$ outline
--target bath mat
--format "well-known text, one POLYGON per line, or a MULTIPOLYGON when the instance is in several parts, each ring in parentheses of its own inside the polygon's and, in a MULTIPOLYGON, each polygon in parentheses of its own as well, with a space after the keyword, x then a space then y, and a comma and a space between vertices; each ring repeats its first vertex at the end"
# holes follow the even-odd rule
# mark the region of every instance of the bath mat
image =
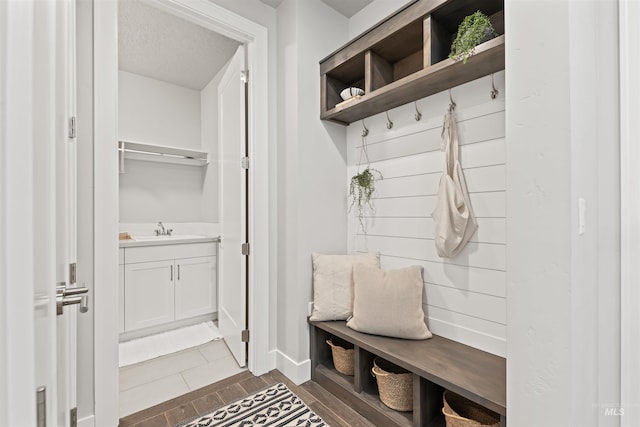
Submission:
POLYGON ((317 415, 296 395, 283 384, 279 383, 264 390, 187 422, 177 425, 181 427, 222 427, 274 426, 289 427, 297 426, 320 427, 328 427, 326 423, 317 415))
POLYGON ((177 329, 124 342, 119 344, 119 366, 123 367, 155 358, 193 347, 215 340, 221 339, 222 337, 217 327, 211 321, 202 323, 177 329))

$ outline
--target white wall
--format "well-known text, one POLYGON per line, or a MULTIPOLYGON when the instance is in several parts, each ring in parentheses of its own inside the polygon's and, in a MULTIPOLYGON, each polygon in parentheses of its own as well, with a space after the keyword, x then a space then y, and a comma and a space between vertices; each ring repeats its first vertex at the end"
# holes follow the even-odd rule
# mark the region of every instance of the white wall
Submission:
POLYGON ((615 2, 584 1, 538 2, 508 2, 505 11, 506 34, 507 190, 507 233, 510 251, 507 260, 507 336, 508 420, 511 425, 525 426, 552 425, 620 425, 619 417, 605 415, 605 410, 619 404, 619 366, 620 348, 618 319, 619 307, 619 221, 617 63, 617 6, 615 2), (578 197, 587 200, 585 235, 578 235, 578 197), (554 32, 539 31, 541 21, 554 32), (584 27, 594 28, 585 34, 584 27))
POLYGON ((210 165, 199 167, 132 160, 125 160, 125 173, 120 175, 120 222, 129 223, 180 222, 218 222, 217 117, 217 85, 221 75, 220 71, 202 91, 198 91, 119 70, 119 139, 207 151, 210 156, 210 165))
POLYGON ((351 39, 363 33, 377 23, 412 1, 413 0, 375 0, 360 11, 352 16, 349 20, 348 38, 351 39))
POLYGON ((121 223, 151 223, 160 221, 167 222, 207 222, 202 213, 204 172, 207 167, 200 167, 135 160, 125 160, 125 173, 121 174, 119 183, 120 211, 119 219, 121 223))
POLYGON ((183 87, 123 71, 119 71, 118 76, 119 89, 118 114, 119 139, 183 148, 200 149, 201 145, 200 102, 200 95, 199 91, 183 87))
POLYGON ((620 158, 621 168, 621 229, 625 231, 621 238, 621 347, 621 400, 625 413, 621 425, 625 427, 640 425, 640 367, 637 362, 640 358, 640 341, 636 339, 640 322, 640 290, 637 285, 640 281, 640 246, 638 238, 640 231, 640 194, 637 190, 637 184, 640 180, 640 170, 637 166, 640 158, 640 146, 636 143, 640 138, 640 123, 637 119, 640 115, 640 99, 637 95, 640 91, 640 81, 636 78, 640 73, 640 28, 636 25, 635 18, 640 15, 640 2, 624 1, 620 3, 620 28, 621 40, 620 44, 621 152, 620 158))
MULTIPOLYGON (((384 179, 378 182, 374 196, 374 212, 366 211, 367 236, 362 230, 354 212, 350 214, 349 243, 357 252, 380 252, 382 269, 393 269, 419 264, 424 270, 425 292, 424 307, 430 329, 434 333, 501 356, 506 355, 506 223, 505 194, 506 182, 505 145, 504 72, 498 72, 494 79, 500 95, 493 101, 490 96, 491 80, 488 76, 451 89, 456 105, 461 161, 464 171, 472 205, 480 227, 463 251, 453 259, 441 259, 436 253, 434 239, 434 223, 431 217, 444 164, 444 153, 440 151, 442 120, 449 103, 449 92, 444 92, 416 101, 423 118, 415 122, 415 107, 412 103, 390 110, 388 115, 395 124, 390 131, 386 126, 386 117, 383 113, 364 119, 370 132, 367 138, 368 155, 372 167, 380 171, 384 179)), ((348 127, 349 166, 347 182, 357 173, 361 154, 361 122, 355 122, 348 127)))
POLYGON ((347 40, 347 19, 318 0, 304 1, 286 0, 278 7, 278 75, 279 99, 278 192, 278 296, 277 367, 297 382, 307 380, 310 376, 308 327, 306 320, 308 303, 311 299, 311 252, 336 252, 346 252, 346 190, 343 185, 346 171, 345 127, 320 121, 320 103, 318 85, 320 60, 347 40))

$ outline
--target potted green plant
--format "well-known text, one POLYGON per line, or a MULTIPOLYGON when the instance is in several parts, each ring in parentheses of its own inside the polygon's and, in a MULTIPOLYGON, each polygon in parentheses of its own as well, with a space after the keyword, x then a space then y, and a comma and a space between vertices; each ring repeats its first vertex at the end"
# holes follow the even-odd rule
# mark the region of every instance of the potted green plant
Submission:
POLYGON ((476 46, 498 35, 491 23, 489 17, 480 11, 477 11, 470 15, 466 16, 458 28, 456 35, 451 47, 451 51, 449 57, 457 61, 462 60, 464 64, 469 57, 473 54, 476 46))
POLYGON ((350 211, 355 207, 356 211, 356 215, 361 225, 363 231, 366 235, 366 228, 364 218, 365 209, 368 207, 373 210, 373 206, 371 200, 372 195, 375 191, 375 185, 376 181, 383 179, 382 174, 377 170, 367 166, 363 171, 353 176, 350 182, 349 195, 351 199, 350 211))

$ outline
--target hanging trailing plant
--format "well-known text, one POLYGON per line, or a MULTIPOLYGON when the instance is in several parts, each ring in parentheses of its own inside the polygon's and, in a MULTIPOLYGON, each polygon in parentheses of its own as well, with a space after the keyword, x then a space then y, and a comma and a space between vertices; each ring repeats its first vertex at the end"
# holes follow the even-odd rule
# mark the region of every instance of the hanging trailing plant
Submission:
POLYGON ((363 171, 353 176, 350 182, 349 194, 351 201, 350 211, 355 208, 357 217, 364 233, 366 234, 366 228, 364 220, 364 216, 366 208, 373 210, 373 206, 371 200, 372 196, 375 191, 375 185, 376 181, 383 179, 382 174, 377 170, 367 166, 363 171))
POLYGON ((462 60, 464 64, 469 57, 473 54, 476 46, 498 35, 491 23, 489 17, 480 11, 478 11, 470 15, 466 16, 458 28, 456 35, 451 47, 451 51, 449 57, 457 61, 462 60))

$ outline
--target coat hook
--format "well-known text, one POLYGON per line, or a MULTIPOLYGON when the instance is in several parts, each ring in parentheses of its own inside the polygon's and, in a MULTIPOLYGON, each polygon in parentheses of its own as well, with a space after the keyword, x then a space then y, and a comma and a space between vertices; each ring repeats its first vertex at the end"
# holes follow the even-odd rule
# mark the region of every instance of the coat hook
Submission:
POLYGON ((393 128, 393 123, 389 118, 388 111, 386 111, 387 122, 386 127, 387 125, 387 129, 389 129, 393 128))
POLYGON ((369 132, 365 125, 364 120, 361 120, 363 129, 362 132, 362 137, 364 137, 368 136, 369 132))
POLYGON ((451 111, 455 110, 456 106, 457 106, 455 102, 453 101, 451 93, 451 89, 449 89, 449 93, 450 101, 449 110, 451 111))
POLYGON ((420 121, 422 117, 422 115, 418 109, 417 105, 417 101, 414 101, 414 104, 416 112, 414 116, 414 117, 416 121, 420 121))
POLYGON ((491 76, 492 84, 492 89, 490 93, 491 99, 496 99, 497 95, 498 97, 499 92, 495 86, 494 81, 494 75, 492 72, 491 76))

